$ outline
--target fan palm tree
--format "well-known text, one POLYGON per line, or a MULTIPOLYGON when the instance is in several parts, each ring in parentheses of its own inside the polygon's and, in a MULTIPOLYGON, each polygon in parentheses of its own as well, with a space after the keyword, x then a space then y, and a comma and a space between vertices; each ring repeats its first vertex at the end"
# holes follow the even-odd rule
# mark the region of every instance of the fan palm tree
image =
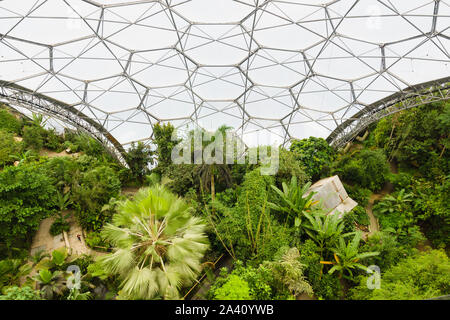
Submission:
POLYGON ((54 295, 58 296, 62 295, 66 287, 65 283, 66 279, 61 271, 52 272, 47 269, 41 269, 33 278, 36 282, 38 289, 41 291, 44 298, 50 300, 56 296, 54 295))
POLYGON ((339 274, 339 278, 341 278, 346 270, 353 277, 352 269, 359 269, 367 271, 367 267, 357 262, 363 259, 373 256, 379 255, 379 252, 369 252, 359 253, 359 245, 361 238, 361 233, 359 230, 355 235, 353 239, 347 243, 345 243, 344 238, 340 236, 338 244, 335 249, 333 247, 335 261, 321 261, 322 264, 330 264, 334 265, 329 271, 328 273, 331 274, 338 270, 339 274))
POLYGON ((109 275, 118 275, 122 281, 120 296, 132 299, 153 299, 157 298, 172 299, 179 299, 179 289, 183 286, 192 283, 201 270, 201 259, 208 246, 205 231, 206 226, 200 218, 192 216, 191 209, 185 201, 173 194, 160 185, 154 187, 141 189, 135 196, 133 200, 128 200, 119 205, 118 213, 113 216, 112 223, 106 225, 102 231, 102 235, 114 246, 113 252, 99 258, 98 262, 109 275))

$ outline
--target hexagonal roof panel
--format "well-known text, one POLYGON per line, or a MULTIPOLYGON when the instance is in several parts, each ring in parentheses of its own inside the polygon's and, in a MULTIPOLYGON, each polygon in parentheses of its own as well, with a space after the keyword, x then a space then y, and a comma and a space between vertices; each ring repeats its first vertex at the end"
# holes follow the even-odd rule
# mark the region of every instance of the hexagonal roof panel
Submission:
MULTIPOLYGON (((170 122, 180 126, 190 125, 213 129, 225 123, 242 133, 251 144, 258 132, 263 132, 277 141, 314 136, 325 137, 367 106, 407 88, 450 75, 450 2, 446 0, 338 0, 326 2, 314 0, 78 0, 2 0, 0 6, 0 88, 16 85, 74 108, 100 125, 125 147, 134 141, 151 141, 153 123, 170 122)), ((3 93, 0 97, 6 101, 8 93, 3 93)))

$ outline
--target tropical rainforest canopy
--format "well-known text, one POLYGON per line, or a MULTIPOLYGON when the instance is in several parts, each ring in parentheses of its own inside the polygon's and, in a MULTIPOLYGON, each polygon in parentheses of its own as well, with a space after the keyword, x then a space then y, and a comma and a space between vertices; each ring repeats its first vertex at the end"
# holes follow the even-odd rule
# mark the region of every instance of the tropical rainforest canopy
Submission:
MULTIPOLYGON (((450 135, 450 102, 440 102, 420 106, 393 114, 368 127, 365 139, 359 137, 344 149, 335 150, 322 138, 294 139, 287 148, 278 147, 279 167, 274 175, 262 175, 263 163, 174 164, 171 155, 176 142, 190 140, 190 135, 179 136, 177 141, 171 140, 176 129, 170 124, 154 125, 154 149, 141 143, 133 144, 127 153, 128 168, 122 165, 96 140, 84 133, 67 130, 60 132, 47 128, 42 116, 23 117, 4 106, 0 108, 0 300, 21 299, 190 299, 194 297, 210 299, 300 299, 308 296, 315 299, 428 299, 450 294, 450 262, 448 257, 450 226, 450 135), (359 205, 342 217, 330 215, 307 195, 308 187, 317 180, 337 174, 349 195, 359 205), (35 235, 43 221, 51 219, 50 237, 65 235, 78 225, 83 229, 82 240, 88 249, 85 254, 75 254, 68 248, 30 252, 35 235), (74 279, 69 266, 77 266, 79 278, 74 279)), ((217 132, 224 132, 227 127, 220 127, 217 132)))

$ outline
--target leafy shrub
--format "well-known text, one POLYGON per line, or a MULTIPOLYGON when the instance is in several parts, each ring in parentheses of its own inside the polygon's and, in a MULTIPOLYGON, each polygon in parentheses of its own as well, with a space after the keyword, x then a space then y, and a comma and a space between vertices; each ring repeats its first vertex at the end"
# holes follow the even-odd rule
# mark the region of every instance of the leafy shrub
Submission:
POLYGON ((2 129, 5 131, 16 134, 19 134, 21 130, 22 125, 20 120, 17 119, 13 114, 9 113, 6 109, 0 108, 0 129, 2 129))
POLYGON ((344 183, 345 190, 347 191, 349 197, 356 201, 360 207, 366 207, 368 204, 369 199, 372 192, 371 190, 357 186, 352 186, 344 183))
POLYGON ((89 231, 91 232, 87 232, 85 239, 86 244, 91 248, 92 248, 96 250, 107 251, 108 247, 109 249, 109 244, 105 241, 99 232, 93 231, 89 231))
MULTIPOLYGON (((198 190, 199 181, 199 177, 194 174, 196 170, 196 166, 192 164, 171 164, 165 169, 164 176, 169 179, 168 183, 166 184, 167 188, 179 195, 182 196, 187 193, 189 189, 195 186, 198 190)), ((154 170, 155 173, 159 172, 154 170)))
POLYGON ((342 294, 342 289, 339 280, 336 276, 328 274, 322 274, 322 268, 320 254, 320 249, 317 244, 315 244, 313 240, 309 239, 299 246, 300 256, 300 262, 305 265, 305 269, 304 273, 308 281, 311 285, 316 297, 324 299, 334 300, 340 298, 342 294))
POLYGON ((276 186, 281 188, 282 182, 290 183, 292 176, 298 177, 299 184, 303 185, 310 178, 306 174, 301 163, 297 158, 294 152, 287 150, 283 148, 279 148, 279 167, 275 177, 276 186))
POLYGON ((236 261, 234 270, 228 275, 226 270, 221 270, 221 274, 212 287, 208 296, 217 296, 218 292, 229 292, 228 283, 236 281, 236 277, 246 282, 250 297, 257 300, 286 299, 291 299, 303 293, 313 294, 311 286, 306 280, 303 274, 304 265, 299 262, 299 253, 296 248, 280 247, 274 261, 265 261, 256 267, 249 265, 245 266, 240 260, 236 261))
POLYGON ((450 269, 450 262, 448 257, 443 251, 431 250, 400 260, 397 265, 392 267, 382 274, 382 284, 380 289, 370 290, 366 288, 367 277, 361 277, 359 286, 351 290, 351 298, 356 299, 385 300, 422 300, 450 294, 450 283, 449 279, 450 269))
POLYGON ((78 161, 71 157, 56 157, 48 159, 43 165, 46 174, 53 179, 57 187, 61 190, 66 187, 71 188, 73 183, 79 175, 81 169, 78 161))
POLYGON ((369 218, 366 211, 362 206, 358 205, 351 211, 346 213, 343 218, 344 220, 345 227, 344 228, 344 232, 351 232, 356 231, 355 221, 358 225, 364 226, 368 226, 370 222, 369 223, 369 218))
POLYGON ((45 130, 42 128, 38 126, 25 126, 23 130, 23 141, 26 147, 37 151, 41 150, 44 145, 44 134, 45 130))
POLYGON ((56 190, 51 179, 44 172, 38 164, 23 164, 17 167, 6 167, 0 174, 0 230, 2 230, 0 237, 1 242, 5 243, 8 249, 13 244, 17 247, 24 246, 26 241, 30 241, 34 231, 38 228, 40 221, 50 213, 52 207, 55 202, 56 190))
POLYGON ((91 169, 81 174, 79 181, 74 182, 74 185, 72 191, 72 198, 79 222, 86 230, 98 230, 106 222, 110 220, 111 216, 101 210, 103 205, 109 202, 112 197, 118 196, 120 189, 120 181, 113 169, 105 165, 103 165, 96 168, 91 169))
POLYGON ((28 286, 20 287, 16 286, 12 286, 12 287, 7 288, 4 295, 0 295, 0 300, 41 300, 40 292, 32 289, 32 288, 28 286))
POLYGON ((70 225, 67 221, 58 219, 54 221, 50 228, 49 233, 53 236, 59 235, 60 234, 64 231, 68 232, 70 229, 70 225))
POLYGON ((12 133, 7 132, 3 130, 0 130, 0 167, 10 164, 14 162, 13 155, 19 152, 20 148, 20 144, 15 141, 12 133))
POLYGON ((145 176, 150 172, 148 165, 153 163, 153 152, 150 147, 145 145, 141 142, 138 142, 137 146, 133 142, 131 147, 128 151, 126 156, 126 160, 131 169, 132 175, 131 179, 136 179, 142 184, 145 176))
POLYGON ((387 178, 389 172, 389 168, 386 157, 381 150, 370 150, 364 149, 362 150, 350 155, 344 155, 335 163, 333 173, 339 175, 345 182, 359 185, 360 187, 367 188, 374 191, 379 190, 383 187, 387 178))
POLYGON ((402 189, 409 189, 413 179, 412 175, 406 172, 401 172, 397 174, 390 173, 388 176, 388 179, 393 185, 395 191, 398 191, 402 189))
POLYGON ((43 132, 44 140, 44 146, 51 150, 56 151, 60 151, 63 147, 64 149, 63 142, 63 138, 59 135, 56 133, 55 129, 49 129, 51 130, 46 130, 43 132))
POLYGON ((243 184, 239 188, 236 207, 232 208, 214 206, 217 211, 216 213, 218 222, 216 226, 216 231, 218 235, 226 245, 232 248, 238 259, 247 260, 255 257, 257 261, 270 260, 281 245, 289 245, 292 240, 291 230, 285 228, 279 225, 275 219, 270 216, 267 201, 269 196, 268 189, 274 181, 273 176, 262 176, 258 168, 246 174, 243 184))
POLYGON ((115 161, 100 142, 94 138, 84 133, 78 133, 67 131, 65 133, 66 142, 65 140, 64 144, 65 148, 70 148, 72 152, 83 152, 87 155, 106 162, 110 162, 114 163, 115 161))
POLYGON ((399 259, 402 259, 414 253, 415 251, 412 247, 404 246, 400 243, 395 235, 391 233, 383 231, 381 231, 371 235, 367 240, 361 247, 361 252, 371 252, 376 251, 380 253, 379 255, 367 258, 367 265, 377 265, 383 272, 399 261, 399 259))
POLYGON ((236 275, 230 275, 226 281, 221 287, 216 289, 214 295, 214 300, 250 300, 251 298, 250 294, 250 290, 247 282, 236 275))
POLYGON ((305 169, 306 174, 314 180, 312 181, 318 180, 321 176, 322 172, 326 172, 330 169, 331 164, 335 157, 335 152, 328 144, 325 139, 313 137, 309 137, 311 138, 299 140, 293 140, 290 147, 290 151, 294 152, 295 154, 302 163, 305 169))
POLYGON ((450 169, 448 160, 446 160, 448 153, 449 138, 449 126, 446 120, 450 111, 449 102, 438 102, 420 106, 400 112, 379 122, 374 132, 376 136, 377 145, 385 150, 385 152, 390 158, 394 158, 398 161, 401 168, 412 169, 420 172, 423 176, 431 178, 441 175, 448 175, 450 169))

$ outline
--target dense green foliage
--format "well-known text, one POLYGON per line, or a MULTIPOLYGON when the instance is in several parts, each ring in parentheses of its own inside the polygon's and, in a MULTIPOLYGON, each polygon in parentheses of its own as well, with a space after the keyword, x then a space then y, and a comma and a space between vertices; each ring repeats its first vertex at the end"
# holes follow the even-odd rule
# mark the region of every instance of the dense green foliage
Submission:
MULTIPOLYGON (((370 126, 365 140, 357 139, 342 150, 334 151, 324 139, 312 138, 291 141, 290 151, 279 146, 279 168, 274 175, 263 175, 264 162, 260 159, 255 163, 229 163, 175 164, 171 159, 173 147, 179 142, 188 144, 196 134, 223 134, 229 127, 221 126, 213 133, 200 130, 191 131, 182 139, 171 124, 154 124, 152 145, 132 144, 125 158, 130 168, 123 167, 92 137, 68 129, 62 134, 47 128, 44 117, 35 115, 30 119, 23 120, 0 108, 0 299, 42 299, 65 300, 108 299, 172 299, 205 297, 211 299, 303 299, 308 296, 314 299, 424 299, 450 294, 450 268, 447 254, 450 230, 450 188, 448 160, 450 113, 449 103, 435 103, 391 115, 370 126), (65 250, 29 252, 30 242, 42 220, 52 216, 51 236, 74 227, 74 217, 83 229, 83 237, 88 247, 102 254, 78 256, 65 250), (335 174, 340 176, 348 195, 359 204, 341 218, 339 214, 327 215, 320 201, 313 200, 310 186, 319 179, 335 174), (367 274, 375 264, 381 270, 381 289, 369 289, 366 284, 375 276, 367 274), (81 274, 77 287, 68 287, 75 275, 66 271, 72 265, 79 266, 81 274), (218 260, 226 266, 216 278, 214 271, 218 260)), ((247 149, 261 156, 265 145, 247 149)), ((202 151, 211 150, 209 141, 202 140, 202 151)), ((231 146, 227 141, 224 151, 231 146)))
POLYGON ((412 109, 381 120, 379 124, 374 131, 375 141, 376 145, 384 150, 390 159, 396 159, 399 163, 401 168, 417 170, 422 176, 430 178, 449 174, 448 148, 449 142, 449 124, 446 120, 450 111, 449 102, 434 103, 417 107, 412 109))
POLYGON ((282 247, 278 251, 274 261, 266 261, 257 267, 249 266, 245 266, 240 260, 235 263, 235 268, 229 275, 226 269, 222 270, 220 276, 211 289, 209 293, 210 297, 220 300, 233 299, 232 297, 246 297, 242 299, 266 300, 273 299, 279 300, 284 299, 292 299, 299 296, 304 293, 312 295, 313 291, 310 285, 306 279, 303 272, 305 266, 300 262, 300 255, 297 248, 282 247))
POLYGON ((328 144, 324 139, 320 138, 311 137, 307 139, 297 140, 293 140, 291 144, 290 148, 303 165, 307 174, 314 180, 318 180, 322 174, 327 172, 330 168, 331 164, 335 157, 335 152, 328 144))
POLYGON ((412 299, 416 300, 427 299, 448 294, 450 287, 449 283, 450 263, 448 256, 442 251, 433 250, 428 252, 418 254, 402 260, 400 262, 383 273, 381 288, 373 290, 368 290, 366 286, 367 281, 366 277, 362 277, 360 285, 353 290, 352 295, 352 299, 362 299, 381 300, 385 299, 392 300, 403 300, 412 299))
POLYGON ((0 129, 4 130, 11 133, 18 134, 20 133, 22 126, 22 122, 18 119, 12 114, 2 107, 1 102, 0 104, 0 129))
POLYGON ((81 175, 78 181, 74 182, 72 192, 72 197, 77 216, 82 226, 88 230, 97 230, 101 228, 103 224, 109 221, 111 217, 100 210, 112 197, 118 196, 121 186, 120 181, 115 172, 111 167, 103 165, 89 170, 81 174, 81 175))
POLYGON ((55 202, 56 190, 50 179, 38 164, 23 164, 16 167, 6 167, 0 174, 0 228, 2 231, 0 235, 1 242, 8 248, 14 247, 22 247, 30 240, 33 232, 37 230, 40 221, 50 213, 55 202))
POLYGON ((153 152, 150 147, 145 145, 141 142, 138 142, 136 146, 133 142, 127 153, 126 160, 130 167, 133 176, 128 178, 137 180, 141 183, 143 183, 144 178, 150 171, 148 166, 153 163, 153 152))
POLYGON ((20 287, 16 286, 12 286, 5 290, 5 294, 4 295, 0 295, 0 300, 41 300, 40 293, 39 291, 34 290, 28 286, 20 287))
POLYGON ((348 155, 341 156, 335 164, 332 173, 340 176, 345 182, 375 191, 382 189, 387 179, 389 168, 386 157, 382 150, 374 150, 364 149, 348 155))
POLYGON ((43 135, 44 133, 44 129, 40 127, 36 126, 26 126, 23 130, 23 141, 26 147, 37 151, 41 149, 43 149, 42 148, 44 144, 44 139, 43 135))
POLYGON ((14 155, 16 155, 21 149, 21 145, 14 140, 14 136, 13 133, 8 132, 1 129, 0 130, 0 167, 2 167, 6 165, 11 164, 14 162, 14 155))

